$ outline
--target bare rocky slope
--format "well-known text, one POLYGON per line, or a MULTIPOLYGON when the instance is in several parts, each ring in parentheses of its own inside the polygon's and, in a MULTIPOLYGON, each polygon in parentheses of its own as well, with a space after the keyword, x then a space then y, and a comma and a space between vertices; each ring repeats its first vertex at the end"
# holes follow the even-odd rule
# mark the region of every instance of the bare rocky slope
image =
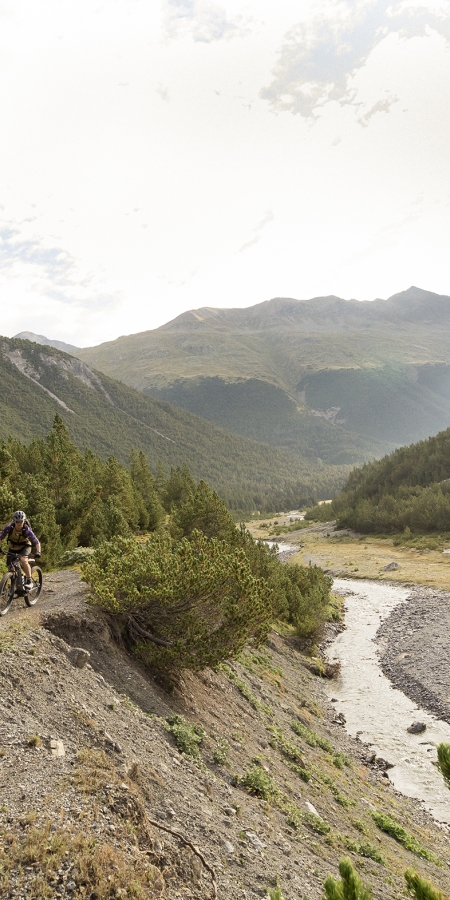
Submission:
POLYGON ((446 893, 450 891, 449 832, 435 824, 418 804, 402 797, 392 788, 382 763, 372 759, 365 745, 349 740, 325 697, 322 680, 311 672, 311 661, 302 655, 293 638, 273 632, 264 650, 249 652, 221 671, 186 675, 176 691, 169 695, 113 642, 108 621, 86 603, 87 589, 74 570, 47 574, 42 598, 33 610, 13 609, 0 623, 0 670, 3 688, 0 705, 0 896, 4 898, 111 898, 128 897, 205 900, 214 897, 253 900, 266 896, 278 877, 285 900, 319 900, 326 875, 337 875, 338 859, 348 854, 365 881, 372 884, 375 898, 397 898, 403 895, 403 871, 412 866, 446 893), (377 810, 398 821, 415 840, 413 853, 378 828, 372 816, 377 810), (179 715, 177 740, 167 721, 175 714, 179 715), (197 758, 181 751, 183 733, 185 750, 199 748, 197 758), (195 724, 196 730, 180 730, 180 722, 195 724))

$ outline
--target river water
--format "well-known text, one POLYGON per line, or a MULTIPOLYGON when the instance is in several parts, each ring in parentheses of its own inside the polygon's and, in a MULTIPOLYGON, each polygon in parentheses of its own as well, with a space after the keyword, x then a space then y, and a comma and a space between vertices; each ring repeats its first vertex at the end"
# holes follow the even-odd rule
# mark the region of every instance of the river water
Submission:
POLYGON ((399 603, 404 602, 410 593, 406 588, 392 584, 344 579, 334 579, 333 591, 345 596, 346 616, 346 629, 326 648, 329 660, 339 660, 341 664, 340 675, 328 685, 329 698, 336 698, 335 710, 344 714, 348 733, 368 744, 375 754, 395 765, 388 772, 389 778, 401 793, 420 800, 437 821, 450 824, 450 793, 434 763, 437 758, 436 746, 442 742, 450 744, 450 725, 437 719, 429 713, 422 710, 399 690, 394 688, 382 672, 378 662, 377 647, 374 638, 381 623, 399 603), (407 729, 415 721, 426 723, 426 731, 419 735, 408 734, 407 729))

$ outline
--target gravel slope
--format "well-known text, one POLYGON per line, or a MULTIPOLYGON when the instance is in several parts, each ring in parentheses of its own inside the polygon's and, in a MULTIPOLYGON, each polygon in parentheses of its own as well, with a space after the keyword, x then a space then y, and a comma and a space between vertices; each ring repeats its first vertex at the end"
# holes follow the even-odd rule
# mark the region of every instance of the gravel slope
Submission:
POLYGON ((0 675, 2 682, 0 709, 0 896, 10 899, 88 897, 92 900, 128 896, 133 877, 145 884, 141 898, 202 900, 216 895, 223 900, 266 898, 278 875, 285 900, 320 900, 324 877, 337 874, 338 859, 348 854, 379 900, 402 897, 404 869, 413 866, 448 894, 450 890, 449 834, 435 825, 419 805, 399 795, 363 745, 349 739, 326 699, 320 679, 313 675, 293 639, 273 633, 263 652, 248 655, 225 671, 186 674, 179 689, 169 696, 113 643, 107 621, 86 605, 87 590, 74 571, 45 575, 45 590, 35 609, 16 608, 0 621, 0 675), (441 864, 414 855, 376 827, 371 813, 376 809, 396 818, 441 864), (205 729, 198 760, 178 751, 166 720, 174 712, 205 729), (240 780, 249 770, 270 778, 275 791, 269 802, 245 789, 240 780), (75 648, 84 648, 92 654, 84 668, 77 668, 75 648), (295 750, 297 770, 291 766, 295 750))

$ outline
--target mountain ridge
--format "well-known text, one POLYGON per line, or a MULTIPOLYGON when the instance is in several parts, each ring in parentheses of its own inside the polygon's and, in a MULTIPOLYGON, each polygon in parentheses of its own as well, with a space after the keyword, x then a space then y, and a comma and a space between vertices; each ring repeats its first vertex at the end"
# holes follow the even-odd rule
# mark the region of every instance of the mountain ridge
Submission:
POLYGON ((88 448, 104 459, 113 454, 123 464, 128 465, 132 449, 143 450, 154 473, 160 462, 167 468, 188 465, 196 480, 203 478, 225 498, 233 508, 262 509, 270 494, 269 508, 279 508, 292 502, 292 509, 302 499, 318 491, 328 497, 344 479, 348 467, 329 467, 284 448, 280 449, 232 434, 190 412, 143 394, 89 367, 77 358, 51 347, 9 338, 0 338, 0 371, 3 389, 0 399, 0 439, 6 440, 10 435, 23 443, 45 436, 50 430, 57 412, 68 427, 73 442, 83 451, 88 448))
POLYGON ((172 402, 225 426, 235 433, 303 452, 306 444, 317 457, 336 461, 345 447, 346 459, 357 462, 392 451, 395 447, 426 438, 450 424, 450 297, 413 286, 384 300, 364 301, 344 300, 333 295, 311 300, 276 298, 245 309, 217 309, 206 307, 184 313, 159 328, 77 351, 79 358, 147 394, 172 402), (268 428, 271 389, 278 390, 279 407, 286 410, 286 418, 272 429, 268 428), (317 418, 322 420, 322 435, 317 434, 317 418), (335 444, 335 456, 326 456, 335 444), (254 385, 259 384, 256 404, 254 385))
POLYGON ((50 346, 68 353, 80 349, 74 345, 55 339, 50 339, 43 335, 39 335, 28 331, 23 331, 13 336, 14 339, 24 340, 28 340, 31 342, 46 346, 50 346))

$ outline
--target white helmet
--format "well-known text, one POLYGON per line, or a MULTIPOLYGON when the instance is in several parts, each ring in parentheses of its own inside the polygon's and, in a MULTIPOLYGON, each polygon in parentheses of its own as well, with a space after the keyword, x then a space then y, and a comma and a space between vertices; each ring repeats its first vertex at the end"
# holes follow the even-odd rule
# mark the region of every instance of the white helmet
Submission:
POLYGON ((20 510, 19 510, 14 512, 13 517, 13 521, 18 523, 19 522, 24 522, 26 518, 26 513, 20 510))

